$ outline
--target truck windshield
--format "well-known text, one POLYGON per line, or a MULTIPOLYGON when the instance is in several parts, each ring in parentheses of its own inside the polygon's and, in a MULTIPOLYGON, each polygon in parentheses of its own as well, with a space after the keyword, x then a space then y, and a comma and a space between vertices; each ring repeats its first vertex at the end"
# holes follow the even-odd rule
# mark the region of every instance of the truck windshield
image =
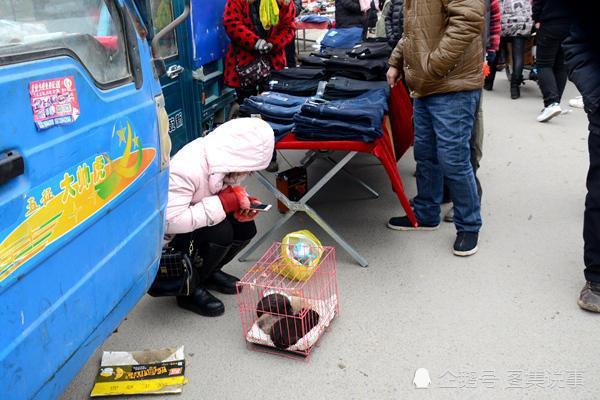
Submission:
POLYGON ((56 0, 45 2, 34 0, 1 0, 0 5, 0 65, 39 58, 48 58, 62 53, 72 56, 82 63, 96 81, 102 84, 107 84, 125 79, 130 76, 121 21, 113 1, 101 0, 56 0))

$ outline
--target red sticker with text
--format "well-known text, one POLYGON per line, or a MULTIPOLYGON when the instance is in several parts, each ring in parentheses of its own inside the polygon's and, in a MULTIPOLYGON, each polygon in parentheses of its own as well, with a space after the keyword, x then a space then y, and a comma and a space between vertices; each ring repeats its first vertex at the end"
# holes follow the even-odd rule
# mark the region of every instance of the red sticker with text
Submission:
POLYGON ((73 76, 66 77, 39 81, 31 82, 29 87, 31 103, 34 115, 34 121, 38 130, 44 130, 55 126, 71 124, 78 119, 80 112, 75 84, 73 76))

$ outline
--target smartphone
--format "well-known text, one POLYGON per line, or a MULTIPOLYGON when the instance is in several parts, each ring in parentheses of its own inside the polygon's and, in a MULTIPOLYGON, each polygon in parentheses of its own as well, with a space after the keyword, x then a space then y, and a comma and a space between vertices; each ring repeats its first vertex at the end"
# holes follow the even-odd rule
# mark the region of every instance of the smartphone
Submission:
POLYGON ((249 209, 255 211, 262 212, 266 212, 270 210, 272 206, 269 204, 251 204, 249 209))

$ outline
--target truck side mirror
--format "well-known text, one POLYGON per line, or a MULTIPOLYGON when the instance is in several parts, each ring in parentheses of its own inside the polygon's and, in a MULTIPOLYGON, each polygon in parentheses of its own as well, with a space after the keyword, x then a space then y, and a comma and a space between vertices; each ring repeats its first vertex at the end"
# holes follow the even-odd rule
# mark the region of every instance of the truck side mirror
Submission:
POLYGON ((156 72, 159 77, 166 73, 166 69, 164 59, 160 56, 159 45, 159 41, 164 37, 187 19, 190 14, 191 8, 190 4, 190 0, 185 0, 185 6, 184 10, 181 15, 176 18, 154 36, 151 43, 152 53, 152 60, 156 72))

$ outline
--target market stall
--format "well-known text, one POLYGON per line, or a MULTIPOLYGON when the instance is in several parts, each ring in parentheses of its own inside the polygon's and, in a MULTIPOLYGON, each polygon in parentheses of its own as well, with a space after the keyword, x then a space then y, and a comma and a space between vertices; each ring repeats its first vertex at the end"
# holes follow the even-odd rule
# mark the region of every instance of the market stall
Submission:
MULTIPOLYGON (((322 42, 321 50, 300 58, 300 66, 273 72, 267 84, 267 91, 258 96, 252 96, 244 101, 240 108, 241 115, 254 116, 259 115, 273 127, 277 139, 276 150, 296 150, 310 152, 302 164, 308 166, 315 156, 323 152, 342 151, 348 153, 338 162, 327 156, 333 167, 311 188, 299 198, 292 198, 274 185, 266 174, 258 174, 259 181, 283 204, 286 211, 278 222, 243 255, 242 260, 254 252, 267 238, 299 212, 305 213, 320 226, 364 268, 369 263, 307 203, 329 182, 340 172, 352 175, 347 165, 359 153, 372 154, 378 158, 384 167, 400 203, 413 223, 416 223, 395 164, 412 143, 412 106, 406 90, 401 83, 391 91, 385 79, 387 60, 392 50, 386 41, 362 40, 353 28, 330 30, 322 42)), ((376 195, 367 183, 357 180, 360 185, 376 195)))

